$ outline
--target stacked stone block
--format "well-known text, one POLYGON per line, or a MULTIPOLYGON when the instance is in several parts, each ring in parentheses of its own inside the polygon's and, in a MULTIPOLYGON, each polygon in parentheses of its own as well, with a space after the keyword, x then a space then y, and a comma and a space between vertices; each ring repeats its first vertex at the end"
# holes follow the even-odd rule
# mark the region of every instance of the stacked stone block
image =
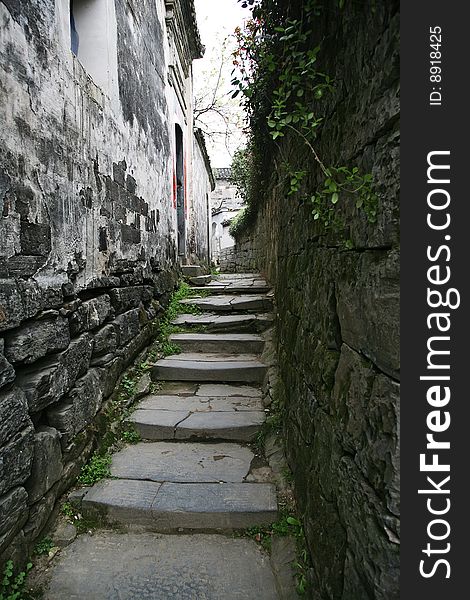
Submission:
POLYGON ((74 481, 96 444, 94 425, 105 400, 110 396, 122 372, 151 340, 153 332, 152 322, 161 310, 176 282, 175 273, 125 265, 117 268, 111 276, 92 280, 85 289, 75 290, 73 284, 63 285, 61 289, 42 289, 34 281, 9 278, 0 281, 0 559, 27 556, 50 517, 57 499, 74 481))

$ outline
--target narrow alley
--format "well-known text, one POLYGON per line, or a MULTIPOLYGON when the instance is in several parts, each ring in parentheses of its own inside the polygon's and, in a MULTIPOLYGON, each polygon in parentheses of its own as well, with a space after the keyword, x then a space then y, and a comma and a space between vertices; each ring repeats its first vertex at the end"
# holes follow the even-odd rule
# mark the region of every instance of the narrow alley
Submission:
POLYGON ((399 2, 321 0, 0 0, 0 600, 295 600, 399 600, 400 503, 399 408, 400 383, 399 296, 400 221, 399 216, 399 2))

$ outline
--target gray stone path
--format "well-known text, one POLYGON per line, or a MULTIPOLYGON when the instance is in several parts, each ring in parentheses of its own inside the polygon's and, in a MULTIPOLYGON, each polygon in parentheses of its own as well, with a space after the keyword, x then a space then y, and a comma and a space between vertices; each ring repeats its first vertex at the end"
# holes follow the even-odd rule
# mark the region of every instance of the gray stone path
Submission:
POLYGON ((198 285, 206 281, 205 289, 216 290, 216 295, 182 302, 210 312, 180 316, 174 323, 187 327, 188 331, 172 335, 171 341, 181 347, 182 353, 157 361, 151 373, 153 379, 164 383, 160 391, 143 397, 130 419, 143 439, 139 444, 128 446, 112 457, 111 477, 96 484, 85 494, 82 503, 82 514, 123 529, 122 534, 99 530, 92 536, 82 536, 62 553, 52 571, 45 600, 106 599, 139 600, 148 599, 177 600, 277 600, 288 596, 278 594, 279 584, 276 568, 254 542, 245 538, 232 538, 232 531, 271 523, 277 519, 276 490, 269 469, 247 444, 255 438, 265 419, 261 388, 267 369, 261 357, 264 346, 263 331, 272 325, 273 301, 265 281, 258 275, 223 275, 209 282, 197 268, 187 267, 184 272, 198 285))
POLYGON ((253 541, 245 539, 232 539, 216 535, 171 536, 146 534, 119 534, 106 532, 88 536, 82 536, 64 551, 56 568, 46 596, 47 600, 273 600, 278 598, 274 577, 268 557, 260 552, 253 541))

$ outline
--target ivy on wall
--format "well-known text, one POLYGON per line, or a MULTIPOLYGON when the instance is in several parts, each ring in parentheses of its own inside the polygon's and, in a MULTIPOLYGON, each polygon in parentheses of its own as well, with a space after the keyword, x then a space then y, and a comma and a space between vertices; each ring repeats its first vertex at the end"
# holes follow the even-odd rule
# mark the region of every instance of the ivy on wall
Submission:
MULTIPOLYGON (((239 0, 243 6, 251 9, 251 17, 243 27, 236 30, 237 48, 234 54, 233 97, 241 95, 249 124, 249 141, 243 160, 249 176, 236 182, 249 207, 256 206, 266 186, 263 176, 269 144, 274 144, 280 158, 278 169, 284 184, 286 198, 294 196, 310 204, 313 218, 327 229, 341 230, 345 227, 338 207, 349 202, 365 214, 370 223, 376 220, 378 198, 373 189, 372 174, 361 172, 357 165, 328 165, 319 154, 316 145, 326 118, 326 96, 335 92, 335 80, 318 68, 322 44, 313 44, 315 20, 320 14, 321 6, 314 0, 282 4, 274 0, 239 0), (315 188, 313 194, 308 183, 308 171, 305 165, 312 162, 294 160, 288 143, 283 143, 282 137, 304 148, 317 168, 315 188)), ((241 233, 252 219, 248 208, 248 213, 233 226, 236 233, 241 233)), ((340 18, 344 2, 340 0, 338 8, 340 18)))

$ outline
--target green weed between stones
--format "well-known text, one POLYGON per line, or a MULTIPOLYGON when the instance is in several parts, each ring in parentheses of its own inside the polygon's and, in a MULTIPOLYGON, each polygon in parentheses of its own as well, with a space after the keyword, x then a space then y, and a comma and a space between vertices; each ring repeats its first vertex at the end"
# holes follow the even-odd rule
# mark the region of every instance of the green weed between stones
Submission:
POLYGON ((38 556, 46 554, 48 554, 50 550, 54 547, 54 544, 51 538, 47 537, 45 537, 39 542, 35 545, 34 550, 34 554, 38 556))
POLYGON ((294 508, 290 500, 285 503, 281 498, 280 503, 280 516, 278 520, 267 526, 258 526, 246 529, 242 534, 256 541, 266 552, 271 553, 272 541, 274 537, 291 537, 295 540, 297 549, 297 557, 294 565, 297 593, 302 596, 306 594, 307 588, 307 573, 309 566, 309 559, 303 527, 300 519, 296 516, 294 508))
POLYGON ((15 575, 12 561, 8 560, 4 568, 2 580, 0 588, 0 600, 20 600, 23 596, 23 591, 27 575, 33 565, 29 562, 26 566, 25 571, 22 571, 15 575))
POLYGON ((96 452, 95 452, 88 463, 84 465, 77 480, 82 485, 90 486, 104 478, 109 477, 110 475, 111 455, 109 454, 100 455, 96 452))

